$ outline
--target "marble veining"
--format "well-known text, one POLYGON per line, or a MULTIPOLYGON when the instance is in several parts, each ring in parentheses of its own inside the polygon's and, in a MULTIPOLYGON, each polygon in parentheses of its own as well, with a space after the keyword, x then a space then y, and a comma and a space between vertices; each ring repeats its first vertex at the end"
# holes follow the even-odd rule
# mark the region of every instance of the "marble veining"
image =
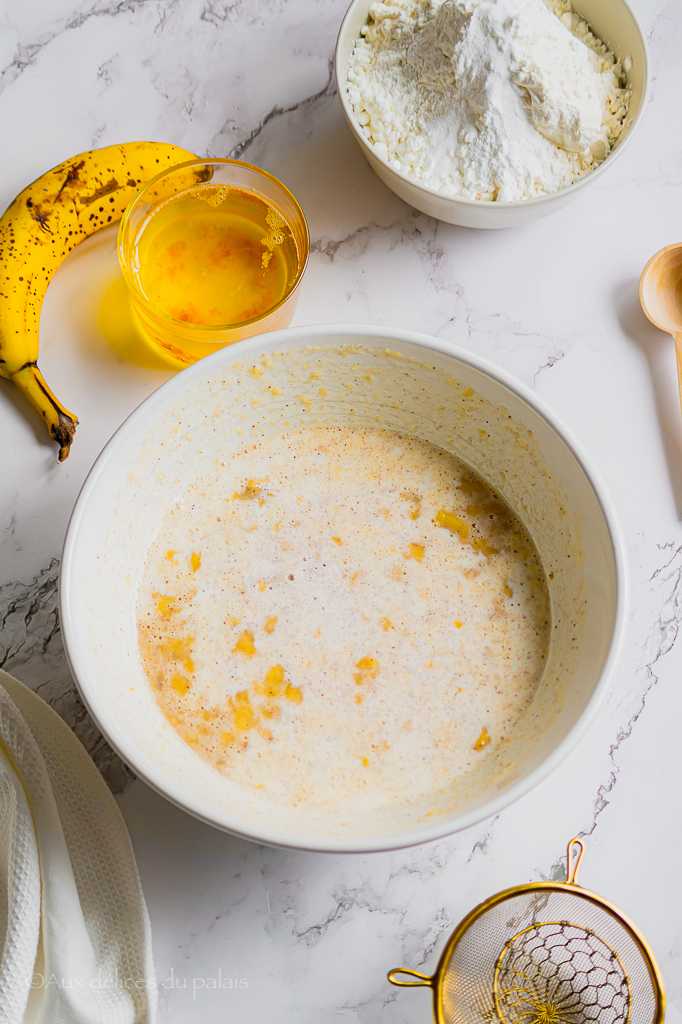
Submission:
POLYGON ((102 736, 86 709, 69 671, 62 642, 57 602, 59 560, 55 558, 28 582, 10 582, 0 585, 0 668, 18 677, 52 706, 76 734, 97 765, 113 793, 121 792, 134 776, 102 736))
POLYGON ((272 1021, 295 1024, 415 1024, 431 1019, 428 993, 390 989, 384 972, 399 965, 432 971, 449 931, 472 906, 500 888, 535 878, 564 878, 566 841, 576 833, 589 838, 582 882, 623 908, 647 934, 661 963, 668 989, 668 1022, 682 1022, 682 889, 677 862, 682 830, 678 791, 682 774, 680 652, 682 602, 682 430, 672 342, 646 322, 637 305, 637 280, 647 258, 662 245, 682 239, 682 148, 679 141, 679 56, 682 10, 673 0, 631 0, 650 45, 654 81, 646 117, 619 162, 564 212, 516 231, 477 232, 438 223, 398 201, 367 167, 342 118, 330 63, 346 0, 35 0, 30 5, 14 1, 0 10, 0 123, 6 143, 0 155, 0 200, 6 205, 26 182, 75 152, 132 138, 161 138, 201 154, 232 155, 263 166, 282 178, 303 203, 314 243, 295 323, 367 322, 405 327, 436 335, 489 358, 531 386, 575 433, 605 479, 620 517, 630 553, 632 606, 627 642, 608 701, 574 751, 536 790, 494 818, 429 846, 383 854, 345 857, 269 849, 224 835, 184 815, 131 776, 91 723, 68 673, 60 638, 56 596, 58 561, 70 510, 98 451, 128 413, 170 374, 153 358, 125 361, 100 313, 118 275, 112 230, 73 253, 49 289, 41 325, 41 366, 52 386, 82 420, 69 461, 58 468, 40 422, 5 382, 0 380, 0 664, 43 694, 80 736, 118 798, 132 835, 151 916, 163 1022, 272 1021))

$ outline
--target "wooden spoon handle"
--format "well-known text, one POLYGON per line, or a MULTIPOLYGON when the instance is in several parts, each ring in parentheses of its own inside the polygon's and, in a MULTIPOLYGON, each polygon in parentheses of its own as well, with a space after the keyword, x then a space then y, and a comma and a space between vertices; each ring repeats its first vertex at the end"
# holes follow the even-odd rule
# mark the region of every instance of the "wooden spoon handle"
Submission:
POLYGON ((677 332, 673 334, 675 346, 677 364, 678 382, 678 386, 680 394, 681 409, 682 407, 682 332, 677 332))

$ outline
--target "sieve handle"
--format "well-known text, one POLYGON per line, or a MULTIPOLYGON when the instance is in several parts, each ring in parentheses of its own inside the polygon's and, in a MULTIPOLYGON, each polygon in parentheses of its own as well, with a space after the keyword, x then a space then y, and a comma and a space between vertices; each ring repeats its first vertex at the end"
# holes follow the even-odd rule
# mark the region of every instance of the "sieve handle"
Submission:
POLYGON ((567 870, 566 868, 567 883, 571 885, 578 885, 578 875, 585 851, 585 845, 582 839, 578 837, 574 837, 568 844, 567 853, 567 870), (574 849, 577 848, 577 854, 574 849))
POLYGON ((388 981, 392 984, 398 987, 433 987, 434 981, 433 977, 408 969, 393 969, 387 974, 388 981), (416 980, 408 981, 399 979, 398 975, 406 975, 416 980))

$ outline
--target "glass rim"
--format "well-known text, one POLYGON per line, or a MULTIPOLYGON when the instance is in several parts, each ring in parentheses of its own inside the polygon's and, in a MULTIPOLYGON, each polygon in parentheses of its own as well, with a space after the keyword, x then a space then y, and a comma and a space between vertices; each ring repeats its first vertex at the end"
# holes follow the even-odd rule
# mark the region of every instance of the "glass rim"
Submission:
MULTIPOLYGON (((223 157, 196 157, 163 170, 147 181, 130 200, 121 218, 117 235, 117 252, 120 268, 126 284, 135 297, 139 297, 148 309, 168 325, 174 325, 192 333, 207 334, 239 330, 266 320, 290 299, 299 287, 308 263, 310 254, 310 232, 306 216, 299 202, 287 186, 274 175, 260 167, 238 159, 223 157), (147 190, 176 171, 210 164, 229 165, 247 169, 275 184, 292 203, 303 228, 303 246, 299 248, 299 266, 290 288, 286 289, 279 301, 264 312, 248 320, 218 325, 198 324, 174 318, 157 307, 144 293, 131 273, 123 253, 122 237, 129 224, 132 210, 147 190)), ((277 211, 283 216, 293 233, 293 226, 279 206, 277 211)), ((231 187, 256 194, 252 188, 236 185, 231 187)))

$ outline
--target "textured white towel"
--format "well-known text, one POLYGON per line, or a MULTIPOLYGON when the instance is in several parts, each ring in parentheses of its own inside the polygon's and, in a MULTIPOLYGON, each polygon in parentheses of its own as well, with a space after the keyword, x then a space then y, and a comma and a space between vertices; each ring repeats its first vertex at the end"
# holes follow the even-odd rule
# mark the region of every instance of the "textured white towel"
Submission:
POLYGON ((0 670, 0 1024, 152 1024, 156 1001, 149 921, 126 825, 101 776, 76 737, 48 705, 17 680, 0 670))

